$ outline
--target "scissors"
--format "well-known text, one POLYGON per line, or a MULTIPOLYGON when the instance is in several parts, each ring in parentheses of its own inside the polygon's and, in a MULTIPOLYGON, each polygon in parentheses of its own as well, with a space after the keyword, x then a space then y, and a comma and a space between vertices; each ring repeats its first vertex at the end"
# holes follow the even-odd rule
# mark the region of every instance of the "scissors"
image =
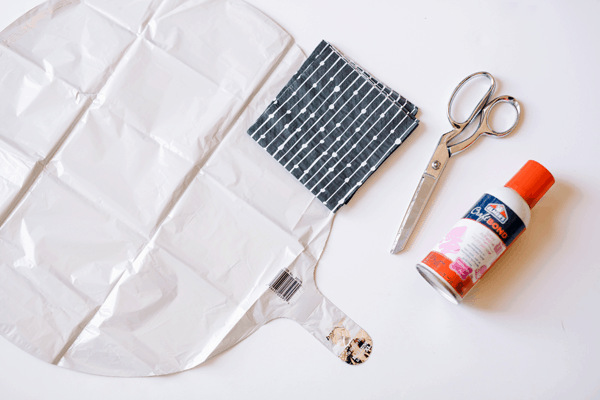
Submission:
POLYGON ((504 137, 511 133, 517 125, 520 117, 520 104, 512 96, 500 96, 489 101, 496 87, 495 77, 486 72, 478 72, 468 76, 458 84, 453 93, 448 104, 447 115, 453 129, 442 136, 424 173, 417 187, 394 241, 391 253, 395 254, 404 249, 414 229, 450 158, 468 148, 482 135, 494 137, 504 137), (490 82, 490 87, 467 119, 463 122, 457 122, 452 118, 451 113, 453 101, 460 90, 468 81, 482 76, 488 78, 490 82), (516 119, 510 128, 502 132, 496 132, 489 125, 489 117, 492 110, 495 106, 502 102, 511 104, 516 109, 516 119), (479 116, 478 127, 472 135, 457 144, 449 144, 457 136, 479 116))

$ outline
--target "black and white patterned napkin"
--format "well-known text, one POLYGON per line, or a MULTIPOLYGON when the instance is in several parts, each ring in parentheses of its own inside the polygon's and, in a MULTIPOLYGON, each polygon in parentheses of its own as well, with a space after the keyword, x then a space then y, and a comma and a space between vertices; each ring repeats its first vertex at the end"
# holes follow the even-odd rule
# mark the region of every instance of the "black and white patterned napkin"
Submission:
POLYGON ((381 164, 414 130, 419 122, 415 117, 417 107, 376 79, 325 41, 322 41, 255 123, 248 130, 249 135, 291 173, 325 205, 333 212, 348 202, 355 192, 381 164))

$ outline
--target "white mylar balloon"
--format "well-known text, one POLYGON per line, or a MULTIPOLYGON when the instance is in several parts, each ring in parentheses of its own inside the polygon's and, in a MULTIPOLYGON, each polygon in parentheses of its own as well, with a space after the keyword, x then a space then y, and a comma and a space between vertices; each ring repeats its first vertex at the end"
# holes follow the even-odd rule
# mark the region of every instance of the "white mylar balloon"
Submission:
POLYGON ((286 32, 257 10, 238 0, 51 0, 29 12, 0 33, 0 333, 17 346, 47 362, 88 373, 116 376, 143 376, 167 374, 189 369, 242 340, 263 324, 277 317, 292 317, 345 362, 355 364, 366 360, 371 350, 371 338, 318 292, 314 282, 314 270, 330 231, 333 214, 244 133, 306 58, 286 32), (281 292, 293 286, 297 291, 287 300, 281 292))

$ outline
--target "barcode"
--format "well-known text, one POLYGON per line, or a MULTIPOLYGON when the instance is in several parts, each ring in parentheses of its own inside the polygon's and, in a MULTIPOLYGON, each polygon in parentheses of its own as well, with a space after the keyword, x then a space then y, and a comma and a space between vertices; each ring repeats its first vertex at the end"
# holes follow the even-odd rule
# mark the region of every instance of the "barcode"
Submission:
POLYGON ((292 276, 288 270, 284 269, 275 277, 275 279, 270 283, 269 288, 285 301, 289 301, 302 285, 302 282, 298 279, 292 276))

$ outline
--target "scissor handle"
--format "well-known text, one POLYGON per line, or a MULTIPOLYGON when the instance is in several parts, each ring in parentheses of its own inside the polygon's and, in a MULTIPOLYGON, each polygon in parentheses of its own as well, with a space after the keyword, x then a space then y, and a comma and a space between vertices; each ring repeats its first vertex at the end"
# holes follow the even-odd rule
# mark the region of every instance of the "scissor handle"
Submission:
MULTIPOLYGON (((477 72, 470 75, 460 82, 453 92, 448 104, 447 115, 449 121, 456 131, 456 135, 462 131, 466 126, 470 124, 477 115, 481 112, 488 102, 496 87, 496 83, 494 77, 487 72, 477 72), (464 85, 471 80, 480 76, 486 76, 490 81, 490 86, 489 88, 470 115, 464 122, 458 122, 453 119, 451 115, 452 104, 456 96, 464 85)), ((452 138, 448 138, 450 141, 452 138)))
POLYGON ((512 132, 518 124, 520 117, 521 112, 521 108, 519 102, 514 98, 510 96, 499 96, 486 105, 483 111, 481 123, 481 127, 486 127, 482 133, 488 136, 498 137, 502 137, 506 136, 512 132), (494 107, 500 103, 506 103, 510 104, 515 108, 516 112, 516 118, 511 127, 504 131, 500 132, 494 131, 492 127, 489 124, 489 117, 494 107))
POLYGON ((504 137, 511 133, 517 127, 521 113, 521 108, 519 102, 514 98, 510 96, 500 96, 494 99, 483 108, 480 123, 476 131, 471 136, 459 143, 449 146, 448 149, 450 156, 457 154, 465 150, 475 142, 479 136, 484 135, 495 137, 504 137), (516 118, 512 126, 506 130, 501 132, 494 131, 489 124, 489 117, 494 107, 502 102, 511 104, 516 109, 516 118))

